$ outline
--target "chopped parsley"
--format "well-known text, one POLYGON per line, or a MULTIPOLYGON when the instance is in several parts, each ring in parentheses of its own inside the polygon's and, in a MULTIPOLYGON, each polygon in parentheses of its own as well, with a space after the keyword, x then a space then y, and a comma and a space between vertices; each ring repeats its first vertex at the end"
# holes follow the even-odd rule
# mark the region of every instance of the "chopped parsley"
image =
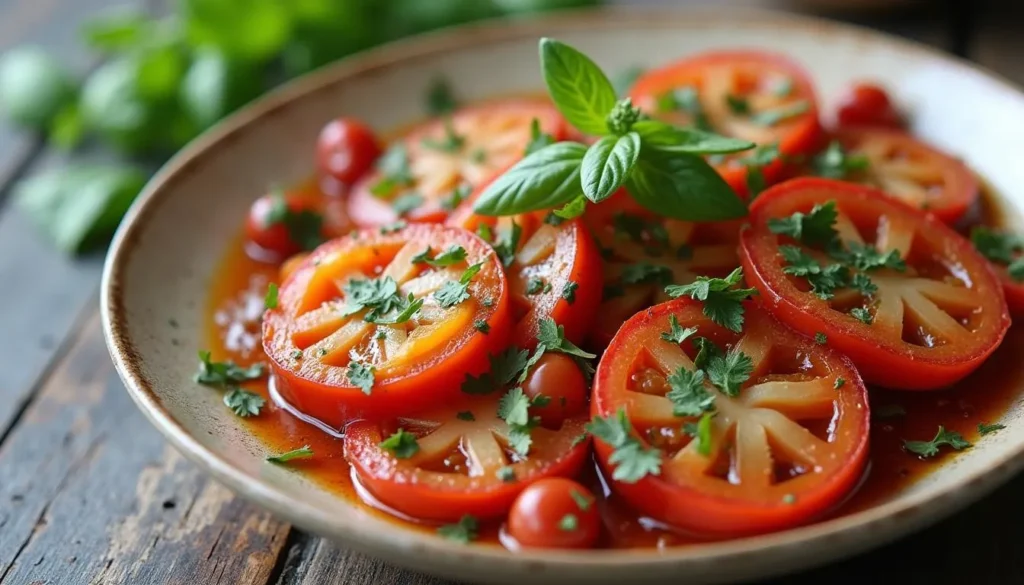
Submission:
POLYGON ((576 299, 576 291, 578 287, 578 283, 572 281, 568 281, 563 287, 560 296, 570 305, 574 303, 576 299))
POLYGON ((411 173, 407 149, 403 143, 395 143, 377 160, 376 167, 382 177, 369 189, 375 197, 385 198, 390 197, 400 187, 411 187, 414 183, 414 179, 411 173))
POLYGON ((210 351, 199 351, 200 362, 198 371, 194 377, 195 382, 206 385, 222 387, 261 378, 265 372, 265 366, 261 363, 256 363, 248 367, 240 367, 231 361, 219 362, 212 362, 210 351))
POLYGON ((722 355, 721 350, 709 339, 705 337, 695 337, 692 342, 694 346, 698 351, 694 359, 694 364, 696 368, 701 369, 705 368, 709 360, 713 357, 722 355))
POLYGON ((404 215, 410 213, 422 205, 425 201, 423 196, 414 192, 409 192, 394 199, 391 204, 392 208, 397 215, 404 215))
POLYGON ((451 193, 441 200, 440 204, 443 209, 450 212, 455 210, 471 193, 471 187, 466 184, 461 184, 453 189, 451 193))
POLYGON ((805 113, 810 109, 810 105, 807 101, 801 100, 791 104, 779 107, 769 110, 765 110, 755 113, 750 116, 750 120, 754 123, 763 126, 773 126, 781 122, 805 113))
POLYGON ((474 540, 478 537, 478 522, 474 516, 467 514, 462 516, 458 523, 445 525, 438 528, 437 533, 441 536, 450 540, 466 544, 474 540))
POLYGON ((496 477, 501 481, 505 483, 512 483, 516 481, 515 469, 511 466, 503 466, 496 471, 496 477))
POLYGON ((379 232, 381 235, 385 235, 397 232, 403 229, 408 226, 407 222, 403 220, 397 220, 397 221, 383 225, 379 228, 379 232))
POLYGON ((902 259, 898 250, 891 250, 885 253, 880 252, 872 246, 855 242, 848 242, 845 249, 832 250, 830 255, 854 268, 864 271, 870 271, 885 268, 902 272, 906 270, 906 264, 902 259))
POLYGON ((811 290, 815 295, 824 300, 832 298, 836 290, 845 286, 850 282, 849 269, 841 264, 835 263, 823 266, 797 246, 789 245, 783 245, 779 247, 779 252, 787 263, 783 268, 783 273, 805 278, 811 286, 811 290))
POLYGON ((705 412, 698 421, 697 423, 685 423, 682 430, 697 441, 697 449, 698 453, 706 457, 710 455, 712 443, 711 434, 711 425, 714 414, 711 412, 705 412))
POLYGON ((738 115, 745 115, 750 113, 750 106, 749 102, 745 97, 732 94, 727 94, 725 98, 726 103, 731 112, 738 115))
POLYGON ((661 333, 661 339, 671 343, 680 344, 688 338, 697 332, 697 328, 693 327, 683 328, 675 315, 670 315, 669 320, 669 331, 661 333))
POLYGON ((469 298, 468 286, 474 276, 481 270, 483 263, 481 262, 470 266, 463 272, 458 281, 447 281, 434 294, 435 299, 442 308, 451 308, 461 303, 469 298))
POLYGON ((689 370, 685 368, 680 368, 665 378, 671 389, 665 396, 673 403, 673 415, 681 417, 698 416, 714 410, 715 396, 706 390, 704 386, 706 373, 702 370, 689 370))
POLYGON ((559 526, 560 530, 570 532, 574 531, 578 529, 578 519, 576 515, 572 514, 566 514, 560 519, 559 526))
MULTIPOLYGON (((492 246, 501 262, 504 267, 509 267, 514 262, 522 232, 522 227, 517 223, 512 221, 510 233, 500 235, 492 246)), ((478 234, 486 241, 492 241, 492 236, 485 235, 491 232, 490 227, 485 224, 481 224, 478 229, 478 234)))
POLYGON ((940 425, 937 433, 931 441, 903 441, 906 450, 923 458, 928 458, 936 456, 942 446, 948 446, 954 450, 959 451, 971 447, 971 443, 963 439, 959 432, 949 431, 940 425))
POLYGON ((458 104, 454 96, 448 81, 444 77, 438 76, 433 80, 428 88, 425 98, 426 111, 432 116, 440 116, 454 112, 458 104))
POLYGON ((314 453, 312 449, 307 445, 300 448, 289 451, 279 455, 272 456, 268 456, 265 461, 276 464, 284 464, 297 459, 305 459, 313 457, 314 453))
POLYGON ((545 282, 543 279, 536 277, 531 277, 527 282, 525 292, 529 295, 533 295, 538 294, 542 292, 545 286, 545 282))
POLYGON ((528 410, 531 403, 529 398, 520 387, 515 387, 510 390, 499 400, 497 416, 510 425, 526 426, 530 421, 528 410))
POLYGON ((741 332, 743 323, 743 301, 756 292, 754 288, 735 288, 743 279, 742 268, 737 268, 724 279, 700 276, 693 283, 685 285, 672 285, 665 288, 665 293, 674 298, 685 296, 703 302, 703 313, 714 322, 735 332, 741 332))
POLYGON ((384 324, 397 324, 406 322, 419 310, 423 303, 423 299, 415 299, 411 293, 408 297, 402 297, 398 292, 397 282, 389 276, 371 279, 352 279, 343 286, 346 303, 343 314, 352 315, 364 310, 368 310, 362 319, 368 323, 384 324))
POLYGON ((620 409, 615 416, 607 417, 595 416, 586 428, 589 433, 614 449, 608 461, 616 466, 611 479, 627 483, 634 483, 648 475, 660 475, 662 459, 662 452, 655 448, 646 448, 633 434, 633 428, 624 409, 620 409))
POLYGON ((871 325, 873 322, 873 317, 869 310, 863 307, 856 307, 850 310, 850 315, 867 325, 871 325))
POLYGON ((429 149, 451 154, 458 153, 463 147, 465 143, 465 138, 457 133, 452 122, 451 118, 445 118, 444 125, 445 134, 440 140, 431 138, 424 138, 421 142, 422 146, 429 149))
POLYGON ((643 216, 622 212, 614 214, 612 221, 612 226, 616 237, 627 239, 643 247, 649 255, 657 256, 670 246, 669 234, 662 221, 655 219, 649 220, 643 216))
POLYGON ((977 426, 977 429, 980 435, 984 436, 998 431, 1006 428, 1005 425, 999 424, 998 423, 992 424, 979 423, 977 426))
POLYGON ((523 156, 529 155, 555 142, 554 137, 543 132, 541 128, 539 119, 534 118, 531 122, 531 137, 523 156))
POLYGON ((461 387, 463 393, 474 395, 482 395, 489 394, 506 386, 516 379, 528 364, 530 355, 528 351, 519 349, 515 347, 510 347, 501 353, 489 356, 490 369, 478 376, 468 375, 461 387))
POLYGON ((809 213, 796 212, 785 218, 769 218, 768 223, 768 229, 775 234, 788 236, 809 246, 831 247, 838 240, 838 234, 834 227, 838 217, 835 201, 829 201, 821 204, 815 204, 809 213))
POLYGON ((656 107, 657 111, 663 113, 679 111, 689 114, 693 119, 693 124, 697 129, 705 131, 713 131, 710 121, 700 101, 697 89, 693 86, 685 86, 670 91, 664 94, 657 99, 656 107))
POLYGON ((252 416, 258 416, 262 407, 267 403, 264 398, 257 394, 240 388, 235 388, 223 396, 223 401, 226 406, 231 409, 234 414, 240 417, 245 418, 252 416))
POLYGON ((559 325, 551 318, 545 318, 539 322, 539 331, 537 337, 539 344, 543 345, 546 351, 552 351, 564 353, 572 356, 589 360, 595 358, 596 355, 583 350, 565 338, 563 326, 559 325))
POLYGON ((842 388, 845 384, 845 379, 841 377, 837 377, 834 383, 833 387, 838 390, 838 389, 842 388))
POLYGON ((781 157, 781 153, 777 144, 769 144, 756 147, 750 155, 741 159, 747 170, 746 179, 746 184, 750 198, 756 198, 767 186, 767 181, 764 174, 764 168, 778 161, 781 157))
POLYGON ((476 330, 484 334, 488 334, 491 328, 488 322, 481 320, 476 320, 473 325, 476 330))
POLYGON ((407 459, 415 455, 420 449, 415 435, 400 428, 397 431, 379 444, 381 448, 390 452, 398 459, 407 459))
POLYGON ((747 381, 753 371, 753 362, 751 358, 734 347, 723 355, 713 355, 708 358, 706 370, 708 379, 726 395, 732 397, 738 396, 743 383, 747 381))
POLYGON ((816 332, 814 336, 815 343, 819 345, 826 345, 828 340, 826 334, 820 332, 816 332))
POLYGON ((428 246, 425 250, 411 259, 413 264, 425 263, 434 267, 447 267, 465 261, 467 257, 467 251, 460 245, 453 244, 444 251, 434 256, 431 247, 428 246))
POLYGON ((275 309, 278 305, 278 298, 279 294, 278 285, 272 282, 268 286, 264 300, 264 305, 266 309, 275 309))
POLYGON ((971 240, 975 248, 986 258, 992 262, 1007 267, 1007 271, 1012 280, 1019 282, 1024 281, 1024 256, 1019 255, 1024 251, 1024 239, 1017 235, 1005 233, 982 227, 975 227, 971 233, 971 240))
POLYGON ((625 284, 655 284, 663 286, 670 284, 673 278, 673 273, 669 267, 661 265, 645 263, 635 263, 624 266, 621 275, 621 281, 625 284))
POLYGON ((863 155, 852 155, 847 152, 838 141, 832 141, 824 151, 813 159, 812 166, 817 176, 841 180, 857 173, 865 171, 869 165, 869 159, 863 155))
POLYGON ((347 365, 346 378, 348 382, 357 387, 366 395, 370 395, 375 381, 375 368, 354 360, 347 365))
POLYGON ((284 226, 290 240, 306 251, 312 250, 324 242, 325 240, 322 234, 323 216, 319 213, 311 209, 291 209, 282 192, 276 191, 271 196, 271 206, 264 220, 264 227, 279 225, 284 226))

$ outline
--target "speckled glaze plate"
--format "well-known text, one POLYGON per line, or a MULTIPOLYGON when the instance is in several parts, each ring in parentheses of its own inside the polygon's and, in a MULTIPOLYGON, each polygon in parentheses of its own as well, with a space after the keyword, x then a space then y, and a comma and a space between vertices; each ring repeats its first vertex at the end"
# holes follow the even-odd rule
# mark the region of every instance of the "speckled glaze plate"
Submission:
POLYGON ((448 77, 465 99, 542 89, 536 47, 539 36, 553 36, 583 49, 609 72, 633 65, 657 65, 696 51, 720 47, 758 47, 790 54, 811 72, 825 107, 851 79, 875 79, 888 86, 912 114, 915 133, 970 162, 1002 196, 1007 215, 1015 222, 1024 206, 1024 165, 1017 160, 1024 129, 1024 95, 1009 84, 973 66, 910 43, 840 24, 769 13, 717 9, 698 11, 648 12, 601 11, 560 15, 543 20, 492 23, 453 30, 389 46, 347 60, 277 90, 210 131, 174 158, 150 183, 120 228, 105 267, 102 295, 104 325, 109 351, 134 401, 173 445, 227 486, 292 523, 393 563, 458 579, 499 583, 632 583, 685 580, 688 584, 727 582, 793 571, 861 552, 927 525, 979 498, 1010 477, 1024 464, 1024 421, 1017 405, 1000 421, 1009 427, 949 461, 930 475, 875 508, 785 532, 718 543, 661 550, 511 553, 495 545, 461 545, 386 521, 309 483, 297 474, 265 463, 266 450, 212 393, 193 383, 196 351, 203 343, 203 308, 210 278, 253 198, 269 185, 301 180, 311 172, 313 142, 324 121, 341 113, 360 117, 381 130, 418 118, 423 90, 438 73, 448 77))

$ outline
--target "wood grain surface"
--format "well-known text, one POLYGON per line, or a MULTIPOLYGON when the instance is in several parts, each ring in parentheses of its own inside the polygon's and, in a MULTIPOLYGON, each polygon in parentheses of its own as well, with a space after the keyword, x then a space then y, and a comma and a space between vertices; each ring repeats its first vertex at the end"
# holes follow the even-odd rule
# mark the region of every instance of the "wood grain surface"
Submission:
MULTIPOLYGON (((40 141, 0 128, 0 351, 0 585, 125 584, 377 585, 381 584, 448 585, 447 581, 397 568, 383 561, 355 554, 327 541, 296 530, 218 485, 170 448, 135 408, 114 371, 103 344, 96 298, 101 257, 70 260, 53 251, 9 205, 6 196, 17 177, 68 162, 69 156, 48 150, 40 141)), ((966 580, 983 585, 1024 582, 1024 526, 1015 521, 1024 515, 1024 478, 1018 478, 979 504, 919 534, 862 556, 772 583, 861 583, 868 580, 935 584, 966 580)), ((950 22, 949 3, 912 18, 905 14, 885 21, 859 21, 948 49, 957 46, 978 62, 1017 82, 1024 82, 1022 15, 990 12, 972 15, 971 31, 950 22)), ((84 18, 105 6, 125 3, 117 0, 0 0, 0 50, 19 43, 41 44, 86 69, 94 60, 79 50, 75 31, 84 18)), ((73 156, 105 158, 105 152, 87 151, 73 156)))

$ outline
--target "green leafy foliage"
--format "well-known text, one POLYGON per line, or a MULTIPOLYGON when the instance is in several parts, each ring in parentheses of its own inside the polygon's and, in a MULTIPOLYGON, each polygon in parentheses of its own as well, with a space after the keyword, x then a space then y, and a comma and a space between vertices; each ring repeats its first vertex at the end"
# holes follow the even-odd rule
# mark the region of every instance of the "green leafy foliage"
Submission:
POLYGON ((797 212, 786 218, 772 218, 768 220, 768 227, 772 233, 789 236, 805 245, 823 247, 833 245, 838 239, 838 234, 834 227, 838 216, 838 212, 834 200, 820 204, 815 204, 809 213, 797 212))
POLYGON ((434 297, 442 308, 451 308, 461 303, 470 297, 468 287, 473 277, 479 272, 482 267, 483 263, 477 263, 466 268, 463 272, 458 281, 447 281, 434 293, 434 297))
POLYGON ((991 262, 1007 267, 1007 272, 1014 281, 1024 282, 1024 258, 1021 254, 1024 250, 1024 239, 1017 235, 982 227, 975 227, 971 233, 971 240, 977 250, 991 262))
POLYGON ((346 372, 346 380, 351 384, 359 388, 365 395, 370 395, 375 381, 375 371, 374 367, 358 361, 353 360, 348 364, 346 372))
POLYGON ((259 395, 249 391, 239 388, 235 388, 224 395, 223 402, 236 415, 242 418, 259 415, 261 409, 266 403, 265 399, 259 395))
POLYGON ((704 387, 705 379, 705 374, 703 370, 689 370, 685 368, 680 368, 665 378, 671 389, 665 396, 673 403, 673 415, 682 417, 699 416, 706 412, 714 410, 715 397, 704 387))
POLYGON ((209 351, 200 351, 198 355, 200 361, 198 370, 194 377, 195 382, 205 385, 223 387, 261 378, 267 370, 263 363, 256 363, 248 367, 241 367, 231 361, 217 362, 211 360, 211 355, 209 351))
POLYGON ((406 459, 415 455, 420 449, 415 435, 400 428, 395 432, 379 444, 381 448, 390 452, 398 459, 406 459))
POLYGON ((278 455, 266 457, 266 461, 276 464, 285 464, 293 460, 310 458, 314 456, 313 450, 307 445, 278 455))
POLYGON ((842 180, 865 170, 869 167, 869 161, 865 155, 852 155, 847 152, 838 141, 832 141, 826 149, 815 157, 812 162, 812 167, 816 175, 823 177, 842 180))
POLYGON ((674 298, 685 296, 703 302, 703 312, 714 322, 735 332, 741 332, 743 324, 743 307, 742 302, 757 291, 752 288, 736 288, 743 280, 742 268, 737 268, 725 278, 714 278, 703 276, 698 277, 693 283, 685 285, 671 285, 665 288, 665 293, 674 298))
POLYGON ((475 517, 469 514, 462 516, 458 523, 445 525, 438 528, 437 533, 444 538, 465 544, 477 539, 479 526, 475 517))
POLYGON ((697 333, 697 328, 693 327, 683 328, 675 315, 670 315, 669 320, 669 332, 661 332, 661 338, 666 341, 677 344, 680 344, 691 336, 697 333))
POLYGON ((923 458, 929 458, 938 455, 940 447, 947 446, 954 450, 959 451, 971 447, 971 443, 963 439, 960 433, 953 431, 949 431, 942 426, 939 426, 937 433, 931 441, 903 441, 906 450, 923 458))
POLYGON ((49 54, 35 47, 23 47, 6 52, 0 58, 0 111, 17 124, 36 131, 46 131, 59 112, 76 98, 76 87, 70 75, 62 65, 49 54))
POLYGON ((608 417, 595 416, 586 428, 591 435, 612 447, 614 450, 608 462, 616 466, 611 479, 627 483, 634 483, 649 475, 660 475, 662 459, 662 452, 655 448, 646 448, 633 434, 633 429, 624 409, 620 409, 614 416, 608 417))
POLYGON ((582 161, 581 176, 583 195, 593 203, 599 203, 613 194, 624 182, 635 164, 640 152, 640 136, 635 132, 629 132, 619 136, 606 135, 589 147, 582 161))
POLYGON ((748 380, 753 370, 753 362, 750 357, 732 347, 725 355, 715 355, 708 358, 706 370, 708 377, 712 383, 728 396, 734 397, 739 395, 741 385, 748 380))

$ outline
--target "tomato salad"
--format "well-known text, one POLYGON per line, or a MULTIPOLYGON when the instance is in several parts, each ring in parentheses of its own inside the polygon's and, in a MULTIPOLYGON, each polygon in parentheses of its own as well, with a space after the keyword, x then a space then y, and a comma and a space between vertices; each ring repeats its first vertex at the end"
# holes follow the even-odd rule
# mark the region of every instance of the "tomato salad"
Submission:
POLYGON ((1000 347, 1024 340, 1010 325, 1011 315, 1024 313, 1024 241, 984 214, 980 182, 965 163, 910 134, 894 101, 877 84, 858 83, 839 105, 834 129, 823 126, 812 79, 789 57, 755 51, 723 51, 688 57, 642 75, 622 99, 590 58, 557 40, 540 41, 542 71, 551 97, 508 98, 464 105, 448 93, 431 117, 386 143, 361 121, 342 117, 327 123, 316 145, 317 180, 255 199, 239 248, 230 255, 210 297, 213 354, 202 352, 197 382, 224 390, 224 403, 277 452, 268 462, 293 468, 387 516, 459 542, 494 539, 510 549, 651 546, 706 541, 787 529, 872 505, 929 468, 1002 428, 997 421, 1019 380, 998 368, 1000 347))

